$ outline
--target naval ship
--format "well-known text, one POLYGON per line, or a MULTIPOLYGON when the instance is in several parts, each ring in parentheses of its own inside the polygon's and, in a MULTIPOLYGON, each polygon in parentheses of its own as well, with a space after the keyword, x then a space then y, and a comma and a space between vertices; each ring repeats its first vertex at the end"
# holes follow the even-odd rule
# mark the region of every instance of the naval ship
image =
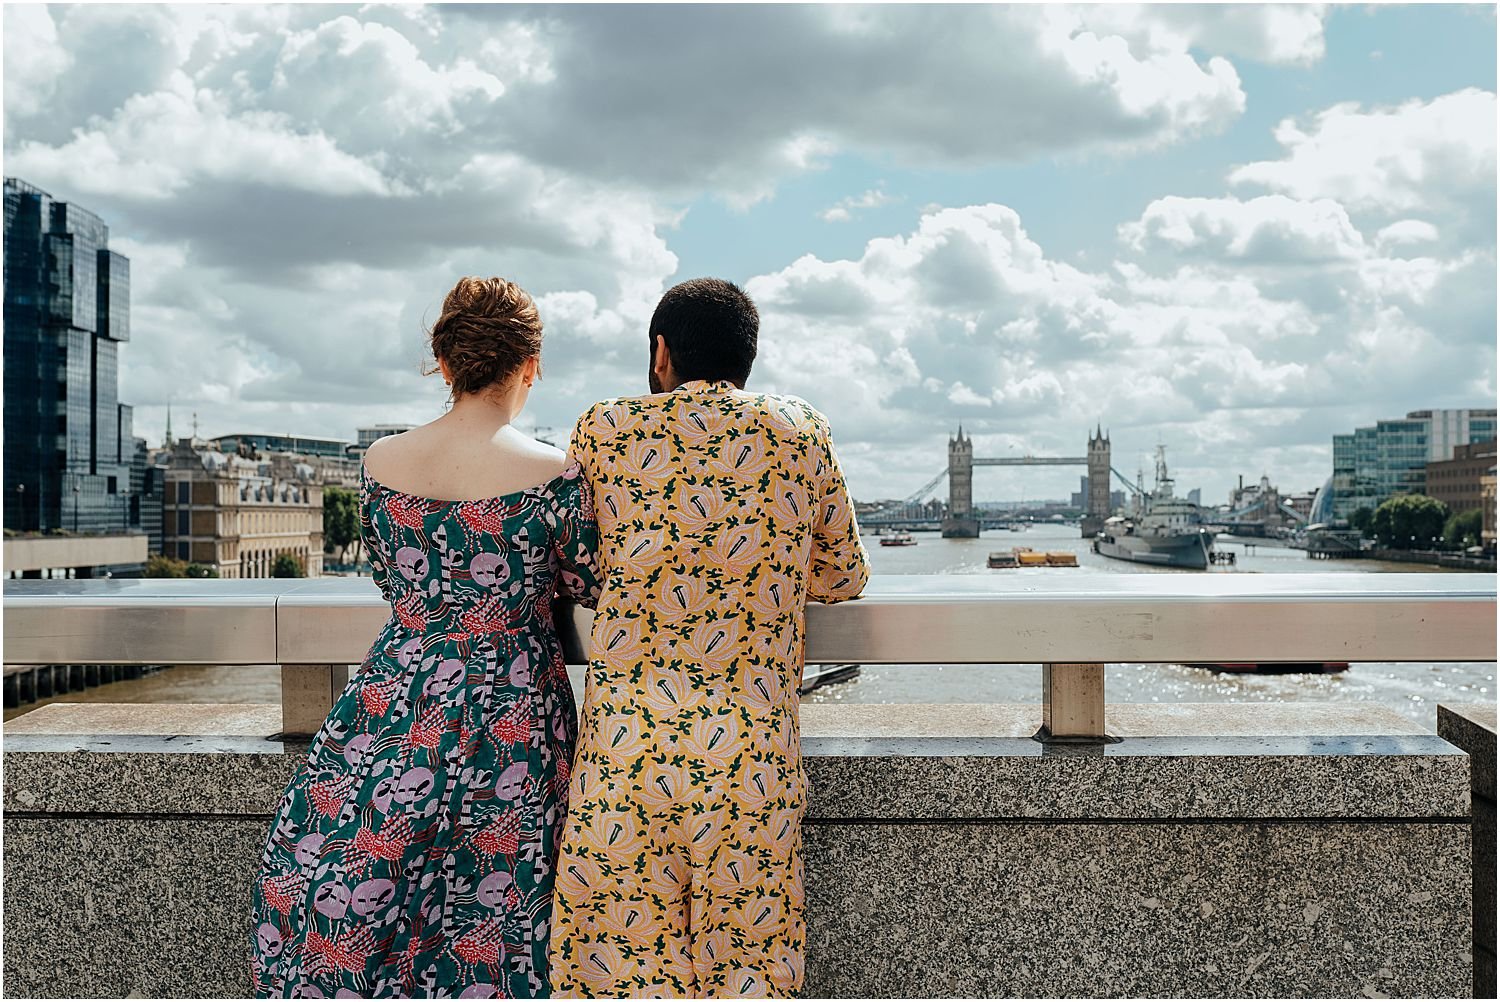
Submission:
POLYGON ((1215 533, 1205 527, 1200 507, 1173 495, 1173 483, 1167 471, 1164 447, 1158 445, 1156 456, 1156 485, 1151 493, 1139 492, 1128 515, 1108 518, 1093 542, 1093 552, 1112 558, 1159 566, 1201 570, 1208 568, 1215 533))

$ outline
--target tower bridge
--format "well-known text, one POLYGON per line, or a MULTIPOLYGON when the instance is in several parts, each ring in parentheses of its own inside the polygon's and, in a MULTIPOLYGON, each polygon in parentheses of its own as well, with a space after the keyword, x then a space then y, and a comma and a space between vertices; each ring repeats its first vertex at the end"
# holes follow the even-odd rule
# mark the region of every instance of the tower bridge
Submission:
POLYGON ((946 475, 950 487, 947 510, 941 521, 942 536, 957 538, 976 538, 985 519, 973 504, 973 467, 1054 466, 1081 466, 1087 468, 1088 486, 1081 534, 1088 537, 1099 531, 1110 512, 1110 475, 1120 477, 1133 491, 1136 487, 1110 466, 1110 439, 1098 426, 1089 438, 1086 456, 1060 457, 1025 455, 1018 457, 975 457, 972 440, 961 429, 948 441, 948 466, 908 498, 865 516, 862 521, 881 524, 925 522, 922 516, 913 516, 909 509, 927 498, 946 475))
POLYGON ((1089 438, 1086 455, 1079 457, 1043 457, 1028 455, 1017 457, 975 457, 971 438, 966 437, 960 425, 957 436, 949 439, 948 452, 949 507, 942 524, 942 536, 954 538, 977 538, 982 524, 973 504, 973 469, 977 466, 1082 466, 1087 468, 1088 485, 1082 533, 1086 538, 1099 531, 1108 515, 1111 471, 1109 438, 1099 426, 1089 438))

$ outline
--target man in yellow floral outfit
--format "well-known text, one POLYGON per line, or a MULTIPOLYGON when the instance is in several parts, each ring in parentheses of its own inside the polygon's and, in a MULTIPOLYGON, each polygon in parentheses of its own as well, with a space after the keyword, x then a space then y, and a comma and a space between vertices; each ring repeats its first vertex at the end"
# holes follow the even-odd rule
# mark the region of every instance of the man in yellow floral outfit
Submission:
POLYGON ((800 824, 808 792, 801 765, 798 714, 806 601, 834 602, 857 597, 868 579, 868 564, 825 418, 801 399, 745 392, 760 323, 753 302, 731 282, 699 278, 668 290, 650 322, 652 395, 601 402, 582 415, 571 444, 595 492, 603 583, 592 635, 592 655, 559 866, 551 947, 552 988, 558 995, 738 997, 787 996, 801 989, 805 938, 800 824))

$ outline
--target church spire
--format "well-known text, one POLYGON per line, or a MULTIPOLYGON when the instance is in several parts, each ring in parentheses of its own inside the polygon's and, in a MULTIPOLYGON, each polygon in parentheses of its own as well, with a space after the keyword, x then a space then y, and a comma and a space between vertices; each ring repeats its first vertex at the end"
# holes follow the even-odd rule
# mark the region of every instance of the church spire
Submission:
POLYGON ((174 444, 172 436, 171 419, 171 405, 169 400, 167 407, 165 438, 164 448, 172 448, 174 444))

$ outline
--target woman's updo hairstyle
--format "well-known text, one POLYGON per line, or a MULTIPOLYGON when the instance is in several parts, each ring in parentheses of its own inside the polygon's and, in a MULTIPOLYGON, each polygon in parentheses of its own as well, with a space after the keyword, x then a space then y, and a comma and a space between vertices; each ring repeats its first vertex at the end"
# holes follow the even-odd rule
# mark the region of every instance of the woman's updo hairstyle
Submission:
POLYGON ((542 325, 533 299, 519 286, 500 277, 487 278, 462 277, 445 298, 441 314, 429 333, 434 358, 448 364, 454 396, 482 391, 506 380, 528 360, 540 356, 542 345, 542 325))

